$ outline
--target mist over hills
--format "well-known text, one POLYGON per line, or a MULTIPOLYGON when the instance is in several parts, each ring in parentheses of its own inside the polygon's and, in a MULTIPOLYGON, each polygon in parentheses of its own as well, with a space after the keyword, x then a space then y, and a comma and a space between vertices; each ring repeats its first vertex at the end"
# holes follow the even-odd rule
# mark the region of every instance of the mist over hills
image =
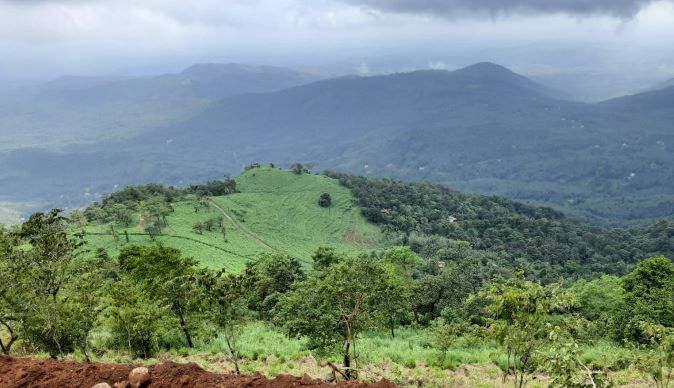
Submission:
POLYGON ((7 149, 30 146, 53 148, 75 143, 89 143, 133 136, 150 129, 167 125, 190 117, 222 98, 243 93, 256 93, 273 91, 317 80, 317 76, 283 68, 234 64, 198 64, 190 67, 180 73, 146 77, 88 77, 68 76, 0 97, 0 131, 3 135, 0 145, 0 149, 7 149))
POLYGON ((674 159, 669 147, 674 141, 671 124, 674 113, 674 87, 593 104, 562 100, 563 95, 495 64, 481 63, 456 71, 429 70, 370 77, 344 77, 309 83, 306 75, 262 70, 264 77, 255 77, 256 72, 246 72, 252 79, 237 83, 224 75, 238 68, 199 66, 186 70, 192 83, 187 94, 181 90, 179 76, 155 77, 141 88, 146 94, 130 92, 138 80, 128 79, 89 88, 91 101, 102 95, 101 107, 110 105, 105 98, 121 101, 151 101, 154 97, 178 101, 189 93, 207 99, 223 98, 187 118, 151 128, 128 140, 103 141, 85 146, 68 146, 57 152, 37 149, 0 153, 2 196, 9 200, 32 192, 30 200, 74 205, 96 197, 96 193, 110 191, 117 185, 154 181, 180 185, 239 171, 252 161, 288 164, 295 162, 314 163, 317 170, 332 169, 358 174, 435 181, 463 191, 503 195, 565 210, 575 215, 613 223, 641 222, 674 214, 674 174, 669 167, 674 159), (227 96, 225 91, 240 90, 259 92, 271 85, 281 89, 283 81, 294 85, 274 92, 227 96), (220 84, 207 77, 230 80, 220 84))

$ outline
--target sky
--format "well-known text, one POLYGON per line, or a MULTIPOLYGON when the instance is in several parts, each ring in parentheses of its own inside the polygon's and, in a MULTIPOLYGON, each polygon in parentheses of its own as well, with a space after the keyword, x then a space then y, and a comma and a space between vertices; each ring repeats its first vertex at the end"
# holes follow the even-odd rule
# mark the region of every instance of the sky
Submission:
POLYGON ((576 82, 590 88, 593 82, 606 94, 616 94, 674 77, 674 0, 668 0, 230 0, 0 0, 0 79, 6 82, 52 78, 62 75, 135 75, 177 71, 194 63, 215 62, 278 65, 331 74, 357 73, 370 74, 428 68, 453 69, 480 61, 496 62, 550 84, 570 85, 576 82), (593 76, 592 82, 581 80, 593 76))

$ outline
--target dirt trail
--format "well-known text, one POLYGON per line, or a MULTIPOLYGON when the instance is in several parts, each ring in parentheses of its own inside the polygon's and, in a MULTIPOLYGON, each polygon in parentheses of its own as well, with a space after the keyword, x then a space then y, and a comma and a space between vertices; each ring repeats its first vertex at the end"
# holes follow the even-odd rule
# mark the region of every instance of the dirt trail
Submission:
POLYGON ((209 204, 219 210, 224 217, 228 220, 240 231, 250 239, 254 241, 259 245, 275 252, 279 252, 279 250, 266 242, 260 238, 252 232, 243 227, 235 218, 228 213, 220 206, 211 199, 208 199, 209 204))
MULTIPOLYGON (((33 387, 50 388, 73 387, 91 388, 96 384, 104 382, 112 386, 127 387, 126 383, 129 373, 135 366, 116 364, 88 364, 47 359, 16 358, 0 356, 0 388, 24 388, 33 387)), ((305 376, 301 377, 281 375, 271 379, 267 379, 260 375, 242 376, 227 374, 217 374, 205 371, 195 364, 179 364, 172 362, 167 362, 149 367, 151 381, 145 388, 165 387, 219 387, 228 388, 239 387, 262 388, 272 387, 285 388, 296 387, 319 388, 337 387, 362 388, 395 388, 393 384, 384 380, 374 384, 355 381, 344 382, 334 385, 305 376)))

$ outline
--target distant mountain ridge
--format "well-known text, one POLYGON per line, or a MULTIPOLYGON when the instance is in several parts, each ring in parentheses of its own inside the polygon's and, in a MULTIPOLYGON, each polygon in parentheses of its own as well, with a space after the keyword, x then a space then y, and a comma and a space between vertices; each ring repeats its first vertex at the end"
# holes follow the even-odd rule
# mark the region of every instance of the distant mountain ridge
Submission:
POLYGON ((12 98, 5 98, 0 101, 0 130, 10 142, 5 148, 20 144, 40 146, 84 143, 135 135, 156 127, 165 126, 194 115, 219 99, 238 94, 270 92, 317 80, 317 76, 284 68, 233 64, 198 64, 190 67, 179 73, 145 77, 62 77, 34 88, 12 98))
POLYGON ((503 195, 553 207, 593 219, 619 223, 638 222, 674 214, 674 172, 670 167, 674 161, 671 146, 674 142, 671 124, 674 110, 669 89, 615 99, 594 105, 563 100, 553 91, 503 67, 487 62, 455 71, 429 70, 368 77, 343 77, 299 85, 268 93, 246 94, 223 98, 199 113, 179 123, 162 126, 131 139, 82 148, 70 147, 66 156, 36 150, 31 159, 43 161, 37 165, 23 159, 19 152, 0 160, 13 168, 14 179, 0 179, 8 191, 19 192, 19 182, 31 186, 38 176, 52 190, 81 186, 84 180, 92 191, 109 191, 112 185, 156 181, 177 184, 211 178, 226 172, 235 173, 252 161, 288 164, 298 161, 315 163, 317 169, 332 169, 358 174, 435 181, 463 191, 503 195), (86 173, 77 170, 78 160, 87 160, 86 173), (59 165, 59 170, 51 170, 44 165, 59 165))

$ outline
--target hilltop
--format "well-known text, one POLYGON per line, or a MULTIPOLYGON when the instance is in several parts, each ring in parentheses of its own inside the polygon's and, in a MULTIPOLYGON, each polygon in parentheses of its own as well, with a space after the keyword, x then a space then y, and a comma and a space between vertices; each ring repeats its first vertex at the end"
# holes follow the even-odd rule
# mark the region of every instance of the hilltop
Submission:
MULTIPOLYGON (((237 192, 223 196, 211 196, 204 198, 189 196, 171 204, 173 211, 165 216, 168 224, 155 239, 163 244, 180 249, 184 253, 201 261, 207 267, 239 271, 245 263, 254 259, 263 253, 284 253, 298 258, 306 264, 310 263, 311 256, 319 247, 326 246, 347 254, 364 252, 380 246, 382 237, 378 227, 366 221, 361 214, 349 189, 339 184, 337 180, 322 175, 296 174, 289 171, 264 167, 248 170, 236 178, 237 192), (227 234, 225 238, 219 228, 210 231, 194 232, 194 224, 221 217, 227 234), (318 205, 318 200, 322 193, 329 193, 333 202, 329 208, 323 208, 318 205)), ((90 250, 103 249, 110 255, 116 255, 121 247, 128 244, 152 244, 152 239, 146 235, 145 227, 148 221, 141 216, 142 200, 137 209, 132 215, 132 221, 128 227, 113 220, 102 223, 94 222, 84 227, 90 250), (129 233, 129 242, 125 242, 125 233, 129 233)))
POLYGON ((157 242, 180 250, 206 267, 240 271, 246 263, 259 259, 264 254, 280 253, 296 258, 306 267, 312 266, 312 257, 319 248, 326 247, 348 255, 367 253, 399 245, 409 246, 421 256, 442 260, 477 257, 500 271, 526 270, 529 275, 545 281, 554 281, 560 278, 593 278, 606 274, 623 275, 638 261, 648 257, 674 254, 674 241, 671 223, 663 222, 644 228, 611 229, 591 226, 574 220, 550 208, 527 205, 501 197, 466 194, 429 183, 412 183, 327 172, 323 175, 265 167, 250 167, 234 180, 214 181, 181 189, 157 185, 132 186, 106 196, 103 201, 73 215, 81 230, 85 231, 89 250, 99 255, 102 248, 108 256, 115 257, 123 247, 134 244, 153 245, 157 242), (320 207, 319 198, 325 193, 329 194, 332 203, 327 207, 320 207))

